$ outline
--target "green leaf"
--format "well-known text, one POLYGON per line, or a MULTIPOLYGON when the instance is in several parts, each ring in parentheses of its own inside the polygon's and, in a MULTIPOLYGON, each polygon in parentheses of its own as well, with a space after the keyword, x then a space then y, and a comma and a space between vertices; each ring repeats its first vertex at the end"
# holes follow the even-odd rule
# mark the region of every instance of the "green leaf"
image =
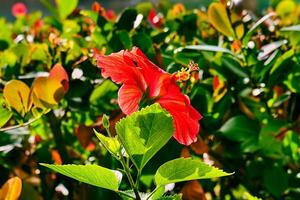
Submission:
POLYGON ((285 32, 292 31, 299 32, 300 30, 300 24, 291 26, 285 27, 284 27, 279 31, 285 32))
POLYGON ((122 30, 118 32, 119 38, 125 49, 130 49, 132 46, 132 42, 130 36, 128 32, 124 30, 122 30))
POLYGON ((227 14, 226 7, 226 6, 221 3, 217 3, 215 2, 210 5, 208 9, 208 17, 211 24, 220 32, 226 36, 229 37, 235 38, 235 34, 230 22, 230 20, 227 14))
POLYGON ((223 171, 212 166, 210 166, 201 161, 197 159, 197 160, 190 158, 180 158, 169 161, 161 166, 160 166, 155 175, 155 182, 157 186, 159 186, 166 185, 170 183, 174 183, 191 180, 200 179, 207 179, 225 176, 232 175, 229 173, 223 172, 223 171))
POLYGON ((2 96, 2 94, 0 94, 0 128, 6 124, 8 122, 12 115, 12 112, 11 112, 3 106, 5 106, 5 101, 2 96))
POLYGON ((104 81, 103 81, 101 85, 97 86, 92 92, 89 99, 89 102, 92 104, 98 105, 98 102, 106 95, 111 92, 114 92, 118 90, 118 86, 108 79, 104 81))
POLYGON ((99 187, 115 191, 118 191, 119 183, 120 182, 117 177, 116 173, 120 173, 121 172, 111 170, 97 165, 89 165, 91 164, 85 165, 56 165, 41 163, 41 165, 51 169, 57 172, 69 177, 88 184, 99 187))
MULTIPOLYGON (((290 72, 287 78, 288 79, 284 81, 284 83, 291 91, 296 93, 300 93, 300 74, 299 69, 297 70, 298 69, 294 70, 293 70, 291 74, 290 72)), ((294 67, 297 68, 299 68, 299 66, 294 67)))
POLYGON ((283 0, 285 1, 280 1, 280 4, 279 2, 276 8, 276 13, 283 19, 290 17, 289 14, 293 12, 295 12, 296 6, 297 6, 295 2, 292 0, 283 0))
POLYGON ((272 194, 278 198, 279 198, 282 193, 287 189, 288 185, 288 179, 287 172, 282 168, 278 166, 274 165, 265 170, 264 171, 264 184, 267 189, 272 194))
POLYGON ((295 53, 293 49, 289 49, 291 50, 285 52, 283 55, 278 58, 273 66, 270 71, 270 75, 271 75, 275 72, 276 72, 279 67, 282 66, 282 65, 285 61, 289 59, 293 56, 294 56, 295 53))
POLYGON ((190 50, 206 51, 219 52, 230 54, 235 56, 235 54, 231 51, 225 48, 217 46, 211 45, 189 45, 182 48, 178 48, 177 51, 180 51, 185 49, 190 50))
POLYGON ((248 75, 238 62, 237 63, 234 59, 227 57, 224 56, 222 60, 222 61, 224 65, 224 67, 228 68, 230 71, 238 76, 243 78, 247 78, 248 76, 248 75))
POLYGON ((299 152, 300 146, 300 137, 299 137, 297 132, 292 131, 288 131, 285 136, 282 143, 283 149, 285 155, 288 155, 288 158, 294 161, 294 163, 299 163, 300 161, 300 150, 299 152))
POLYGON ((271 118, 270 117, 261 129, 259 133, 259 145, 261 153, 265 156, 267 156, 273 158, 279 158, 283 155, 282 146, 282 142, 276 139, 276 135, 278 135, 279 134, 281 129, 285 127, 287 125, 285 121, 281 120, 276 120, 271 118))
POLYGON ((78 0, 56 0, 56 2, 60 18, 60 19, 64 19, 74 11, 77 6, 78 2, 78 0))
POLYGON ((231 118, 227 121, 223 125, 219 130, 222 134, 224 136, 229 139, 234 141, 241 142, 245 141, 257 136, 259 129, 259 124, 255 121, 251 120, 245 116, 241 115, 240 116, 236 116, 231 118))
POLYGON ((156 199, 159 200, 182 200, 182 194, 173 194, 175 195, 167 196, 163 196, 163 197, 156 199))
POLYGON ((271 17, 276 15, 276 14, 272 12, 273 13, 270 13, 264 16, 260 19, 252 26, 243 39, 243 45, 246 46, 247 46, 249 41, 251 37, 260 25, 264 23, 263 22, 271 17))
POLYGON ((98 132, 94 130, 95 133, 97 137, 100 141, 103 146, 111 153, 112 153, 112 154, 117 156, 119 153, 121 146, 117 138, 116 137, 112 138, 111 137, 107 137, 98 132))
POLYGON ((152 157, 167 143, 172 136, 174 130, 173 125, 173 121, 171 116, 168 112, 161 108, 159 104, 152 104, 154 105, 148 106, 140 111, 136 112, 129 116, 121 120, 116 125, 116 130, 120 140, 126 151, 130 157, 137 168, 141 170, 152 157))
POLYGON ((146 32, 142 31, 139 32, 135 35, 133 37, 133 43, 141 49, 144 53, 153 52, 153 46, 151 37, 146 32))
POLYGON ((124 29, 128 31, 129 31, 133 28, 134 22, 136 18, 137 14, 137 11, 134 9, 129 8, 129 9, 124 10, 116 25, 116 27, 120 30, 124 29))

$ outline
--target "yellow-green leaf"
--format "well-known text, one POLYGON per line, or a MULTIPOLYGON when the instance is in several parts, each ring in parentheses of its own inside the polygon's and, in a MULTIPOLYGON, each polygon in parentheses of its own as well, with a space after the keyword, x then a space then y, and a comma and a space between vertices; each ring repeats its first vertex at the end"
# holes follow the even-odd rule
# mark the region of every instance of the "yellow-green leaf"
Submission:
POLYGON ((29 111, 32 105, 31 91, 29 87, 23 82, 18 80, 10 80, 5 86, 3 91, 3 95, 9 106, 10 106, 23 116, 29 111))
POLYGON ((49 77, 38 77, 34 82, 32 87, 33 91, 33 98, 34 104, 36 107, 43 108, 49 108, 54 106, 58 104, 58 103, 63 97, 65 93, 63 85, 57 80, 49 77))
POLYGON ((231 16, 231 20, 233 24, 240 22, 239 24, 238 24, 234 27, 236 35, 237 38, 240 39, 243 37, 244 33, 244 26, 241 20, 242 20, 240 16, 238 14, 234 13, 232 13, 231 16))
POLYGON ((223 4, 215 2, 210 5, 208 9, 208 17, 211 24, 220 32, 226 36, 229 37, 235 38, 234 30, 233 29, 230 22, 229 18, 227 14, 226 8, 223 4))

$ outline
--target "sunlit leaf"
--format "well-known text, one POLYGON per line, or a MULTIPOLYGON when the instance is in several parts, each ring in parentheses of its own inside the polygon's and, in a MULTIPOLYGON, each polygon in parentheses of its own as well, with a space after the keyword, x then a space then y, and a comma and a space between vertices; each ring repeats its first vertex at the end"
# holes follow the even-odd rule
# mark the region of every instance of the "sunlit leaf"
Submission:
POLYGON ((32 105, 32 101, 30 88, 23 82, 18 80, 10 80, 5 86, 3 91, 3 95, 8 104, 13 108, 19 113, 23 116, 29 111, 32 105))
POLYGON ((161 166, 160 166, 155 175, 155 182, 157 186, 159 186, 166 185, 170 183, 174 183, 191 180, 202 179, 206 179, 219 177, 231 175, 230 173, 223 172, 223 171, 212 166, 210 166, 198 159, 186 158, 179 158, 167 162, 161 166))
POLYGON ((39 77, 35 79, 35 80, 32 87, 33 89, 33 97, 34 105, 41 108, 49 108, 53 106, 58 104, 58 103, 63 97, 65 93, 63 85, 58 81, 55 79, 48 77, 39 77))
POLYGON ((219 31, 226 36, 229 37, 235 38, 235 34, 230 22, 230 20, 227 14, 226 7, 221 3, 215 3, 217 2, 210 4, 210 5, 208 9, 208 17, 211 24, 219 31))
POLYGON ((172 118, 168 112, 161 108, 159 104, 154 104, 147 107, 124 118, 117 123, 116 128, 117 133, 122 144, 136 166, 141 170, 152 157, 165 145, 172 136, 174 128, 173 127, 173 122, 172 118))
POLYGON ((100 141, 102 145, 104 145, 105 148, 109 151, 115 155, 118 155, 120 151, 121 147, 121 146, 117 138, 116 137, 112 138, 111 137, 107 137, 103 135, 102 134, 95 131, 95 133, 97 137, 100 141))
POLYGON ((232 12, 231 16, 231 20, 233 24, 238 24, 234 27, 237 38, 240 39, 243 37, 244 33, 244 25, 240 16, 237 14, 233 12, 232 12))
POLYGON ((50 70, 49 74, 49 78, 52 78, 60 82, 63 86, 65 91, 67 91, 69 88, 69 78, 67 73, 61 64, 55 64, 53 68, 50 70))
POLYGON ((111 170, 97 165, 90 165, 92 164, 84 165, 59 165, 43 164, 45 163, 41 164, 41 165, 49 168, 57 172, 69 177, 88 184, 99 187, 115 191, 118 191, 119 186, 119 182, 118 175, 121 174, 120 172, 111 170))
POLYGON ((0 93, 0 128, 6 124, 8 122, 12 115, 12 112, 7 109, 6 106, 7 106, 4 99, 0 93))
POLYGON ((63 19, 64 19, 74 11, 77 6, 78 2, 78 0, 55 0, 55 1, 57 5, 58 10, 60 18, 63 19))

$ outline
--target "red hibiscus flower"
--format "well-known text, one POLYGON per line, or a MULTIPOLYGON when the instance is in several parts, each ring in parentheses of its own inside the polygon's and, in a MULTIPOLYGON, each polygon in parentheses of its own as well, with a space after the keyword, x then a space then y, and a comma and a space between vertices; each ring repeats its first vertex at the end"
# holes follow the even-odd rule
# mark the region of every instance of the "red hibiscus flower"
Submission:
POLYGON ((20 16, 25 16, 27 12, 27 8, 24 3, 18 2, 19 3, 15 3, 12 7, 11 11, 13 15, 13 16, 17 17, 20 16))
POLYGON ((123 50, 117 53, 113 53, 109 56, 101 55, 96 55, 97 65, 101 68, 103 77, 106 78, 110 77, 116 84, 123 84, 119 90, 118 95, 118 102, 121 109, 127 115, 136 111, 141 107, 154 103, 158 103, 172 115, 175 129, 174 137, 179 143, 188 145, 196 141, 200 126, 198 122, 202 117, 191 105, 188 97, 181 93, 180 89, 176 83, 176 79, 175 75, 170 74, 164 71, 151 62, 138 48, 134 47, 132 51, 125 51, 123 50))

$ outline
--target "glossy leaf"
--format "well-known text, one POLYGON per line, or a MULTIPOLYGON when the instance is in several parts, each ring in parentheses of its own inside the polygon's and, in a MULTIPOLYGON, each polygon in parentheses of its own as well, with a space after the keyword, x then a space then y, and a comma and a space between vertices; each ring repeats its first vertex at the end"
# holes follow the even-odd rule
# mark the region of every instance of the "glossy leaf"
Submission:
POLYGON ((246 34, 244 38, 243 39, 243 45, 246 46, 247 46, 248 43, 251 37, 254 33, 259 27, 259 26, 263 24, 263 22, 264 22, 271 17, 277 15, 273 12, 271 13, 270 13, 264 16, 255 23, 246 34))
POLYGON ((3 92, 3 96, 7 102, 9 106, 10 106, 23 116, 29 111, 32 105, 32 101, 30 88, 23 82, 18 80, 10 80, 5 86, 3 92))
POLYGON ((199 160, 194 159, 190 158, 180 158, 169 161, 161 166, 160 166, 155 175, 155 182, 157 186, 159 186, 166 185, 170 183, 174 183, 191 180, 200 179, 206 179, 219 177, 231 175, 230 173, 223 172, 223 171, 212 166, 210 166, 199 160))
POLYGON ((120 30, 125 29, 125 30, 129 31, 133 28, 135 19, 136 19, 137 13, 138 12, 134 9, 129 8, 125 10, 124 10, 119 19, 117 23, 116 24, 117 28, 120 30))
POLYGON ((46 167, 49 168, 54 171, 62 174, 69 177, 88 184, 99 187, 115 191, 118 191, 119 183, 120 182, 118 179, 117 173, 121 173, 120 172, 111 170, 97 165, 90 165, 92 164, 85 165, 56 165, 46 164, 42 163, 41 165, 46 167))
POLYGON ((121 147, 121 146, 117 138, 115 137, 113 138, 104 136, 104 135, 100 133, 99 134, 96 130, 95 133, 97 137, 100 141, 103 146, 110 152, 115 155, 118 155, 120 151, 121 147))
POLYGON ((90 103, 95 104, 97 104, 97 102, 101 101, 102 98, 109 93, 114 92, 118 90, 118 86, 115 84, 110 80, 106 80, 102 82, 101 85, 97 86, 92 92, 89 99, 90 103))
POLYGON ((0 95, 0 128, 6 124, 8 122, 12 115, 12 112, 7 109, 6 106, 7 106, 4 99, 3 98, 1 94, 0 95))
POLYGON ((208 9, 208 17, 211 24, 219 31, 226 36, 229 37, 235 38, 235 34, 230 22, 230 20, 227 14, 226 7, 221 3, 215 3, 217 2, 210 4, 210 5, 208 9))
POLYGON ((236 55, 233 52, 225 48, 217 46, 211 45, 189 45, 182 48, 178 48, 177 51, 181 51, 185 49, 190 50, 206 51, 219 52, 225 53, 233 55, 236 55))
POLYGON ((120 140, 126 151, 128 153, 136 167, 141 170, 152 157, 165 145, 172 136, 174 130, 173 126, 173 122, 172 118, 169 113, 161 108, 159 104, 154 104, 149 106, 122 119, 116 126, 116 130, 120 140))
POLYGON ((59 15, 61 19, 64 19, 74 11, 77 6, 78 2, 78 0, 55 0, 57 5, 59 15))
POLYGON ((248 140, 251 138, 256 137, 259 129, 259 124, 255 121, 251 120, 248 118, 242 115, 238 116, 233 117, 223 124, 223 125, 219 130, 222 134, 224 136, 234 141, 241 142, 248 140))
POLYGON ((65 92, 68 91, 69 87, 69 78, 67 73, 61 64, 55 64, 53 68, 50 70, 49 74, 49 78, 52 78, 58 81, 63 85, 65 92))
POLYGON ((53 106, 58 104, 58 103, 63 97, 65 93, 63 85, 58 81, 55 79, 47 77, 39 77, 35 79, 35 80, 32 87, 33 89, 33 97, 34 105, 41 108, 49 108, 53 106))

